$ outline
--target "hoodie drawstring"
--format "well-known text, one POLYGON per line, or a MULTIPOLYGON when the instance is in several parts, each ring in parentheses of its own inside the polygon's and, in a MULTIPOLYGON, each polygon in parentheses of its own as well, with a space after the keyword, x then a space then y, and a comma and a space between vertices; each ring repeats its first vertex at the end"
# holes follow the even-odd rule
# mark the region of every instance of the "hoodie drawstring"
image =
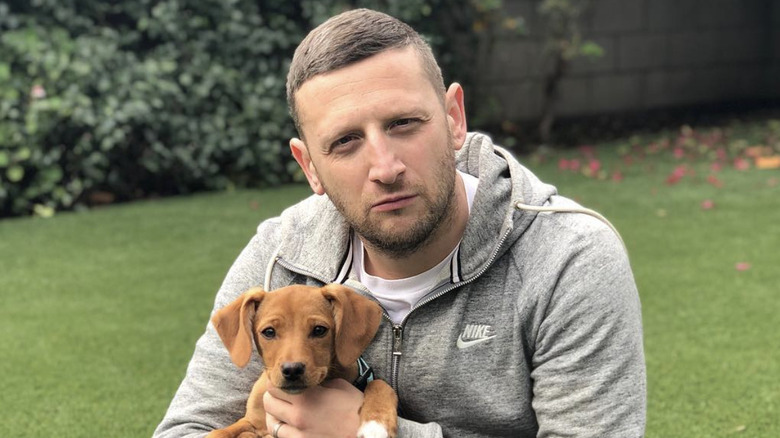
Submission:
POLYGON ((515 203, 515 207, 520 210, 538 212, 570 213, 579 213, 589 215, 599 220, 608 226, 613 231, 620 241, 627 253, 627 248, 619 232, 604 216, 593 210, 582 207, 572 207, 568 208, 562 207, 536 206, 525 204, 519 201, 515 203))

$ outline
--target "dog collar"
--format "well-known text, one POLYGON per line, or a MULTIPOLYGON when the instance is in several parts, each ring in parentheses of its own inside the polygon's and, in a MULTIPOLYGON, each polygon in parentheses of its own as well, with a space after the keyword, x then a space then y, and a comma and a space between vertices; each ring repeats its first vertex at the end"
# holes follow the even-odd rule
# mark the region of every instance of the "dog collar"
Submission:
POLYGON ((352 384, 361 391, 365 391, 367 384, 373 380, 374 378, 373 370, 361 356, 357 359, 358 369, 358 376, 352 384))

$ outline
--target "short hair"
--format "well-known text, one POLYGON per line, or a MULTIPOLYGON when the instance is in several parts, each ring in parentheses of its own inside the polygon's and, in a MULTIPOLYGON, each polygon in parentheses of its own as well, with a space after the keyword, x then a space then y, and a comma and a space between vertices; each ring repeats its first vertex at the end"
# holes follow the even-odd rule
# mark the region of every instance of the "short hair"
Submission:
POLYGON ((298 132, 302 135, 295 99, 295 94, 305 82, 315 76, 339 69, 388 50, 413 47, 418 54, 424 72, 443 102, 446 91, 441 72, 429 44, 410 26, 391 16, 377 11, 362 8, 348 11, 332 17, 311 31, 303 40, 295 51, 287 77, 286 90, 289 111, 298 132))

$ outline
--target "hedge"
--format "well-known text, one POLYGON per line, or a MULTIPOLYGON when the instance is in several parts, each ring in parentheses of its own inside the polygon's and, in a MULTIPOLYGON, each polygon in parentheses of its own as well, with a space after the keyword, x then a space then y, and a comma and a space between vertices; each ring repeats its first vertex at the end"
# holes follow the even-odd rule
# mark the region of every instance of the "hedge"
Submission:
POLYGON ((402 1, 176 0, 21 0, 0 3, 0 216, 35 214, 46 216, 60 210, 100 203, 230 188, 268 186, 300 179, 295 162, 290 159, 287 144, 294 131, 286 109, 284 83, 291 53, 307 31, 341 9, 362 6, 386 11, 429 33, 445 64, 459 61, 446 47, 449 34, 461 33, 481 13, 473 8, 483 3, 494 9, 500 2, 470 2, 456 7, 452 1, 402 1), (447 5, 462 16, 458 23, 445 14, 433 21, 434 12, 447 5))

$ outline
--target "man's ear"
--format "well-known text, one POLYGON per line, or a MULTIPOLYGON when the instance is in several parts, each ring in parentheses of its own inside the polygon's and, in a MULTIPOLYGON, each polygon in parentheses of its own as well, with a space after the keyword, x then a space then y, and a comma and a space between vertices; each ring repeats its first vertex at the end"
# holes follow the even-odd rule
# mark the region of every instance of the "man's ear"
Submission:
POLYGON ((465 112, 464 93, 462 86, 457 83, 452 83, 445 94, 445 108, 449 127, 455 144, 454 146, 455 150, 459 150, 464 144, 467 132, 467 125, 465 112))
POLYGON ((323 187, 320 181, 315 167, 312 161, 305 143, 300 138, 292 138, 290 141, 290 148, 293 156, 303 171, 313 192, 319 195, 323 195, 325 192, 323 187))

